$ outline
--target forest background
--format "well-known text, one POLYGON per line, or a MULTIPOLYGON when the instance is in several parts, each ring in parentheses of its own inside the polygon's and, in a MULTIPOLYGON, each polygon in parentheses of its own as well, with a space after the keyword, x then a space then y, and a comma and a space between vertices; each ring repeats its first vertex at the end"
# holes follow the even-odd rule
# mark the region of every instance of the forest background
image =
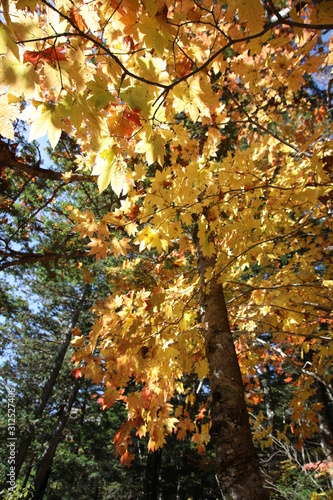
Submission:
POLYGON ((9 446, 1 448, 1 478, 4 498, 201 498, 331 498, 333 457, 332 358, 332 111, 331 86, 333 2, 187 1, 55 2, 22 0, 3 4, 0 30, 1 110, 1 232, 0 237, 2 385, 2 442, 7 445, 15 432, 15 488, 10 484, 9 446), (36 141, 47 133, 50 145, 45 153, 36 141), (15 424, 10 428, 9 408, 15 403, 15 424))

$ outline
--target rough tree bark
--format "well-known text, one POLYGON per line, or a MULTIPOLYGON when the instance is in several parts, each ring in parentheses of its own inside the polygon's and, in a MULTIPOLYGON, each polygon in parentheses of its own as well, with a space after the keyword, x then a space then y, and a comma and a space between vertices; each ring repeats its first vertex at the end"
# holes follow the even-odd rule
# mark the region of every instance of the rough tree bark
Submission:
POLYGON ((198 271, 201 281, 201 300, 202 318, 206 325, 205 343, 207 359, 209 364, 209 372, 211 395, 210 409, 212 421, 212 425, 210 433, 216 449, 217 470, 216 475, 222 495, 225 500, 263 500, 267 498, 263 485, 259 467, 259 463, 252 439, 248 415, 245 403, 243 383, 229 323, 223 290, 221 285, 216 277, 206 283, 205 276, 208 268, 215 268, 216 254, 210 257, 204 256, 201 250, 196 230, 194 236, 194 242, 196 246, 198 271))

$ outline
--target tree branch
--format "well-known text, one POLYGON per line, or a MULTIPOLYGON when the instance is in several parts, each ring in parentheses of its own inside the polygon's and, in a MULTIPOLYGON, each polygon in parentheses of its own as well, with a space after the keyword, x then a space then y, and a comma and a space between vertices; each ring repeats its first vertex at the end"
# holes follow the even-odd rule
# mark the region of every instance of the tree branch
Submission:
POLYGON ((0 264, 0 272, 8 268, 25 264, 46 263, 50 261, 54 261, 62 259, 67 259, 65 260, 80 258, 91 257, 88 252, 82 251, 76 251, 71 253, 61 253, 63 254, 52 253, 38 254, 18 252, 14 252, 10 254, 4 252, 0 252, 0 256, 6 259, 13 258, 14 260, 0 264))
POLYGON ((16 158, 12 156, 2 149, 0 152, 0 167, 6 167, 20 172, 24 172, 32 177, 38 177, 50 180, 56 180, 70 182, 96 182, 97 176, 81 174, 72 174, 68 179, 64 178, 63 173, 54 171, 50 169, 44 169, 36 165, 28 165, 28 164, 19 162, 16 158))
POLYGON ((117 56, 100 41, 99 39, 92 35, 81 30, 70 18, 70 17, 59 11, 56 7, 46 0, 42 0, 42 3, 51 9, 56 12, 72 26, 78 33, 78 35, 83 37, 90 41, 101 49, 109 55, 116 63, 122 70, 125 75, 135 78, 137 80, 147 84, 154 85, 161 88, 167 88, 168 86, 164 84, 157 82, 153 82, 133 73, 127 69, 117 56))

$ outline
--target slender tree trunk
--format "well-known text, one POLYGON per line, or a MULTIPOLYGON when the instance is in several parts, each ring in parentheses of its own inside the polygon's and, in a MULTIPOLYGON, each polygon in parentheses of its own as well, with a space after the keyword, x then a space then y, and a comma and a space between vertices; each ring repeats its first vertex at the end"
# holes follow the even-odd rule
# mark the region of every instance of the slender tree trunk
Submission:
POLYGON ((331 413, 329 407, 331 402, 328 397, 326 388, 322 383, 318 382, 317 387, 317 396, 318 402, 322 403, 323 407, 318 413, 320 436, 321 434, 322 448, 325 454, 327 460, 333 461, 333 423, 331 417, 331 413))
MULTIPOLYGON (((266 413, 268 424, 272 427, 271 434, 274 437, 276 437, 275 415, 275 411, 270 382, 269 366, 265 366, 261 379, 261 385, 263 390, 264 396, 264 402, 266 409, 266 413)), ((274 447, 274 445, 271 446, 274 447)))
POLYGON ((157 500, 158 497, 159 475, 161 465, 162 449, 158 449, 152 453, 148 453, 147 462, 146 472, 145 499, 148 500, 157 500))
POLYGON ((99 494, 99 480, 97 477, 96 482, 95 491, 94 500, 98 500, 99 494))
MULTIPOLYGON (((327 461, 333 461, 333 429, 332 414, 330 410, 330 404, 332 405, 328 391, 322 383, 318 382, 317 387, 317 396, 318 402, 322 403, 323 407, 318 413, 319 428, 320 432, 321 442, 321 446, 324 454, 327 461)), ((331 487, 333 487, 333 475, 330 473, 329 480, 331 487)))
POLYGON ((38 500, 41 500, 44 496, 47 486, 48 482, 52 467, 53 461, 53 457, 52 460, 45 474, 37 497, 36 495, 35 498, 38 498, 38 500))
POLYGON ((79 382, 77 382, 74 387, 68 399, 66 404, 60 413, 58 422, 48 446, 42 458, 34 479, 34 500, 42 500, 47 485, 47 481, 51 470, 52 462, 64 428, 68 420, 72 406, 76 398, 79 387, 79 382))
POLYGON ((245 403, 243 383, 228 319, 227 311, 222 287, 214 277, 207 284, 205 278, 207 269, 215 267, 216 259, 215 254, 211 257, 204 256, 201 250, 197 234, 195 231, 194 240, 196 245, 198 269, 202 285, 201 294, 202 315, 206 326, 206 335, 205 342, 207 359, 209 364, 209 372, 211 395, 211 404, 210 408, 212 423, 210 434, 215 445, 216 452, 217 470, 216 475, 220 490, 225 500, 262 500, 267 498, 261 477, 257 455, 253 444, 247 411, 245 403))
MULTIPOLYGON (((41 397, 37 407, 36 408, 34 414, 35 420, 41 417, 54 386, 61 368, 70 342, 72 337, 72 330, 76 325, 78 321, 80 313, 83 307, 85 299, 90 288, 90 286, 86 284, 81 298, 74 311, 70 327, 67 332, 63 342, 60 347, 59 351, 53 365, 52 371, 44 385, 41 397)), ((16 478, 17 478, 25 459, 27 452, 34 437, 35 431, 34 423, 29 423, 23 433, 23 437, 20 444, 16 458, 15 467, 16 478)))

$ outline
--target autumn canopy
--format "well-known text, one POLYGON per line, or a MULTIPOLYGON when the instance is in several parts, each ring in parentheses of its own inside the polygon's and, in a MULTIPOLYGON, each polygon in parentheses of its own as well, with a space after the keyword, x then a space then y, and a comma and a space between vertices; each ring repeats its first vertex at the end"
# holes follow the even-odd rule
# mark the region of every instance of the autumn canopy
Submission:
POLYGON ((299 449, 319 430, 316 383, 331 389, 333 345, 331 336, 332 318, 332 206, 333 188, 332 95, 333 1, 255 0, 144 0, 74 1, 68 0, 22 0, 3 2, 0 29, 0 65, 1 85, 0 134, 14 141, 14 122, 18 118, 28 123, 30 141, 46 136, 54 149, 64 133, 74 137, 80 148, 70 171, 62 179, 74 185, 82 176, 95 178, 100 192, 112 192, 112 208, 102 217, 97 216, 87 198, 86 211, 76 209, 75 201, 67 206, 70 230, 85 238, 92 258, 117 260, 113 294, 93 306, 94 323, 89 336, 75 332, 74 374, 105 387, 98 400, 103 410, 122 400, 129 415, 113 442, 123 464, 130 464, 132 434, 148 438, 148 449, 154 451, 165 445, 167 435, 176 434, 179 441, 189 434, 200 452, 211 438, 216 446, 218 480, 227 498, 266 498, 251 437, 248 410, 263 402, 260 375, 265 372, 293 386, 287 425, 277 435, 262 414, 250 420, 255 439, 265 447, 272 446, 273 438, 283 442, 291 432, 299 449), (189 414, 199 391, 210 391, 210 402, 202 405, 194 417, 189 414))

